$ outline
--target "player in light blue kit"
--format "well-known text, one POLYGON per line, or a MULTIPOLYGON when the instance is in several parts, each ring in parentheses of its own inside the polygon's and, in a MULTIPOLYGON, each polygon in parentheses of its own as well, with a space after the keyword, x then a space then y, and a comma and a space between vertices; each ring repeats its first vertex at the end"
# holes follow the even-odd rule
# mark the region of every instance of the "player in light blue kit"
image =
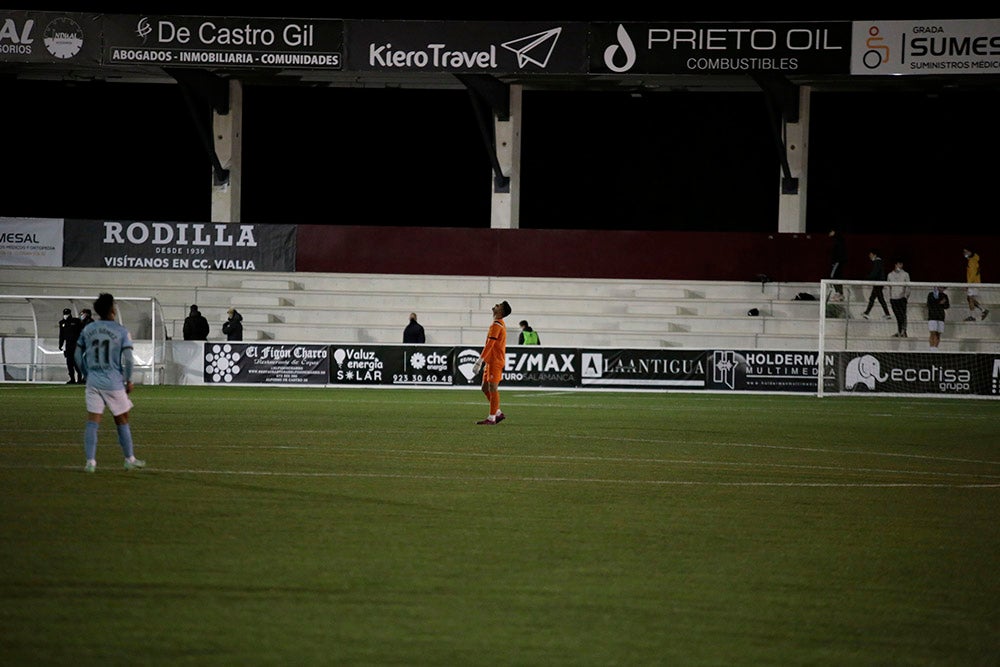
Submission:
POLYGON ((124 469, 129 470, 145 467, 145 462, 134 457, 132 437, 128 420, 130 409, 134 406, 129 397, 133 387, 131 380, 133 368, 133 343, 129 331, 115 320, 117 312, 113 295, 102 292, 94 303, 94 310, 100 318, 85 326, 78 339, 74 358, 78 369, 86 379, 85 397, 88 416, 84 434, 84 443, 86 459, 85 471, 91 473, 96 470, 96 454, 99 426, 105 407, 112 413, 117 428, 118 438, 124 457, 124 469))

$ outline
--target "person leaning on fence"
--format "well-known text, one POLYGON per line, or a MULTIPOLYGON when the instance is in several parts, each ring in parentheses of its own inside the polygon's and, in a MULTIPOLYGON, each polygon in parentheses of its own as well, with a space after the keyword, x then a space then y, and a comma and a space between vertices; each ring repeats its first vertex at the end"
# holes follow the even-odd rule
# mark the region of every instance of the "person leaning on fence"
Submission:
POLYGON ((537 332, 535 332, 529 324, 527 320, 521 320, 519 324, 521 331, 518 342, 519 345, 540 345, 540 338, 537 332))
POLYGON ((978 286, 981 281, 981 277, 980 256, 970 248, 963 248, 963 254, 966 259, 966 283, 968 283, 967 292, 967 301, 970 312, 969 316, 965 318, 965 321, 976 321, 976 311, 980 311, 980 319, 985 320, 989 313, 989 310, 982 307, 978 299, 978 286))

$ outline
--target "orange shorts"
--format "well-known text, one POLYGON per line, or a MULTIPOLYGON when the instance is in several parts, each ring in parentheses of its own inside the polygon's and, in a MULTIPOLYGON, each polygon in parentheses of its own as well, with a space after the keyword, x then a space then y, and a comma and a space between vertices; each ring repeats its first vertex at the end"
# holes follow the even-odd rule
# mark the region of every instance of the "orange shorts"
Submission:
POLYGON ((486 363, 483 372, 483 383, 489 383, 498 384, 502 381, 503 368, 500 364, 492 364, 486 363))

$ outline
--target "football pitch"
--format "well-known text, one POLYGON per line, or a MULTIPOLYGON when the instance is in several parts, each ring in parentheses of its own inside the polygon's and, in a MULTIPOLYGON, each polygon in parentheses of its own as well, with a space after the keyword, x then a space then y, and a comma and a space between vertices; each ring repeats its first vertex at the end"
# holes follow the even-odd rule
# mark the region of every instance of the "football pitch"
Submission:
POLYGON ((317 665, 997 665, 1000 652, 1000 400, 524 391, 501 390, 505 422, 477 427, 488 406, 479 390, 332 389, 138 386, 131 418, 136 455, 148 462, 145 470, 125 471, 110 414, 101 423, 96 474, 83 473, 83 387, 0 384, 5 415, 0 446, 0 664, 317 665))

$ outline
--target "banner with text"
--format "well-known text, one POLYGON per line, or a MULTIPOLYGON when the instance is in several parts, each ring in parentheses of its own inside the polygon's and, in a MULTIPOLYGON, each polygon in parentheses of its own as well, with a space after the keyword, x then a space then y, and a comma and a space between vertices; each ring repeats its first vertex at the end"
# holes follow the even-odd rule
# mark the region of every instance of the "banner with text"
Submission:
POLYGON ((60 267, 63 261, 63 219, 15 218, 0 218, 0 265, 60 267))
POLYGON ((837 373, 840 391, 850 393, 890 393, 964 395, 997 395, 1000 384, 1000 358, 987 354, 951 354, 945 353, 923 354, 893 354, 873 352, 843 352, 838 355, 837 373))
MULTIPOLYGON (((790 392, 818 392, 818 352, 795 352, 740 350, 714 350, 709 355, 705 389, 720 390, 790 392)), ((830 369, 824 380, 824 391, 836 391, 836 378, 833 371, 835 358, 832 352, 826 355, 826 368, 830 369)))
POLYGON ((305 384, 326 385, 330 376, 329 346, 323 345, 277 343, 245 343, 220 341, 204 343, 204 382, 208 384, 232 384, 253 383, 298 385, 305 384))
POLYGON ((966 20, 878 21, 853 22, 853 44, 850 68, 851 75, 914 75, 1000 74, 1000 20, 994 19, 966 20))
POLYGON ((608 388, 631 389, 635 388, 700 390, 705 388, 707 351, 699 350, 618 349, 582 349, 581 354, 581 386, 593 388, 608 388))
POLYGON ((222 67, 228 69, 273 68, 288 69, 341 70, 343 63, 343 20, 232 17, 110 15, 104 18, 104 63, 112 65, 141 65, 175 67, 222 67))
POLYGON ((752 72, 782 74, 847 74, 850 67, 851 41, 851 23, 847 21, 817 23, 591 23, 591 39, 589 49, 590 73, 669 74, 743 74, 752 72))
MULTIPOLYGON (((101 16, 91 14, 0 10, 0 62, 56 64, 64 65, 69 64, 99 67, 101 52, 101 16)), ((9 104, 12 100, 6 99, 4 103, 9 104)))
POLYGON ((123 222, 67 219, 64 224, 63 266, 112 268, 276 272, 295 272, 296 230, 295 225, 276 225, 229 223, 123 222))
MULTIPOLYGON (((730 391, 773 393, 817 393, 817 352, 788 351, 556 348, 512 346, 508 349, 502 385, 509 388, 587 388, 617 390, 730 391)), ((483 376, 472 371, 481 349, 467 346, 399 345, 313 345, 282 343, 228 343, 219 341, 204 343, 204 383, 217 384, 252 383, 351 386, 480 387, 483 376)), ((837 352, 826 355, 824 393, 874 393, 962 395, 1000 395, 1000 356, 987 354, 920 354, 837 352)))
POLYGON ((587 24, 566 22, 473 22, 447 21, 348 21, 347 64, 350 71, 410 71, 502 74, 507 73, 585 73, 587 66, 587 24))

